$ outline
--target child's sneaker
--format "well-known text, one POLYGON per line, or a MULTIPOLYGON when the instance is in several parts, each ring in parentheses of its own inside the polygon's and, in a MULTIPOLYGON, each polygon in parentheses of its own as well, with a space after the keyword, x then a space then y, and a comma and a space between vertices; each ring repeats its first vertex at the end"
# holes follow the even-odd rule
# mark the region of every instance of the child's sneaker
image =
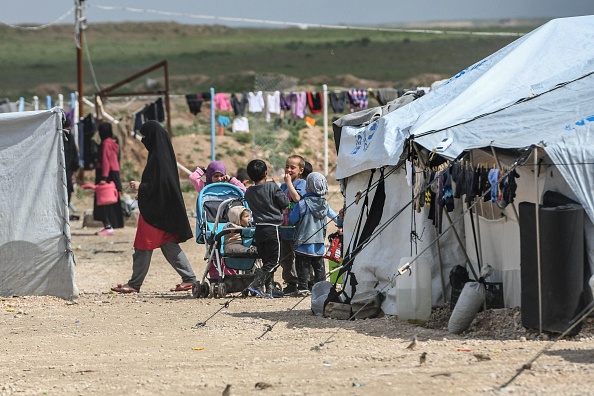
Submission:
POLYGON ((303 290, 298 290, 292 294, 293 296, 300 297, 305 297, 311 295, 311 291, 306 289, 301 289, 303 290))
POLYGON ((104 229, 96 233, 96 235, 100 235, 107 236, 115 234, 113 228, 104 228, 104 229))

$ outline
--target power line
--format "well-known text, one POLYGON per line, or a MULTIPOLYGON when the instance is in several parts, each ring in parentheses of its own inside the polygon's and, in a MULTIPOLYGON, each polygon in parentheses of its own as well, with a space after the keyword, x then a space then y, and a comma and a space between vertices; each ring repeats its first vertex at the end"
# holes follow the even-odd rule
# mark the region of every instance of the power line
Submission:
POLYGON ((15 25, 0 21, 0 24, 7 26, 11 28, 22 30, 41 30, 48 27, 52 25, 54 25, 61 21, 68 16, 74 11, 76 7, 72 7, 64 14, 53 21, 42 25, 34 26, 25 26, 15 25))
POLYGON ((122 6, 111 6, 95 5, 89 4, 89 7, 104 10, 112 11, 117 10, 131 12, 153 14, 167 16, 178 16, 196 19, 221 21, 230 22, 241 22, 245 23, 292 27, 296 27, 301 29, 314 28, 345 30, 358 30, 388 32, 403 33, 447 34, 456 35, 496 36, 505 36, 520 37, 524 33, 508 32, 490 32, 468 31, 454 31, 444 30, 422 29, 389 28, 383 27, 372 27, 345 25, 319 24, 315 24, 300 22, 293 22, 262 19, 240 18, 208 15, 177 12, 163 11, 122 6))

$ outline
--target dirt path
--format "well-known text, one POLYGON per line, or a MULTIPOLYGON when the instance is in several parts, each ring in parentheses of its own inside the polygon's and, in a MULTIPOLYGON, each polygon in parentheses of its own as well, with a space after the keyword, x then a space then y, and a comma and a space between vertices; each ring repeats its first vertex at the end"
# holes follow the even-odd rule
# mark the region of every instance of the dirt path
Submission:
MULTIPOLYGON (((110 287, 128 279, 131 271, 132 244, 135 228, 127 227, 110 237, 93 235, 96 229, 82 229, 80 220, 71 225, 80 298, 76 304, 49 297, 0 298, 0 395, 34 395, 141 394, 145 395, 182 394, 220 395, 229 383, 232 395, 326 395, 463 394, 494 393, 566 395, 594 394, 590 381, 594 373, 594 341, 591 323, 575 338, 558 342, 503 391, 495 391, 547 344, 519 326, 517 312, 491 312, 466 334, 456 336, 447 332, 447 318, 434 318, 431 328, 411 325, 393 317, 347 322, 312 316, 308 300, 295 297, 270 300, 254 298, 194 299, 189 292, 174 293, 167 290, 180 281, 159 252, 155 252, 152 266, 141 294, 135 295, 109 294, 110 287), (418 347, 412 351, 406 348, 415 334, 419 337, 418 347), (420 366, 419 356, 427 351, 427 362, 420 366), (473 354, 482 354, 491 359, 480 361, 473 354), (205 327, 195 328, 196 323, 206 321, 205 327), (263 383, 264 390, 256 389, 257 383, 263 383)), ((203 247, 191 241, 182 245, 197 272, 204 271, 203 247)))

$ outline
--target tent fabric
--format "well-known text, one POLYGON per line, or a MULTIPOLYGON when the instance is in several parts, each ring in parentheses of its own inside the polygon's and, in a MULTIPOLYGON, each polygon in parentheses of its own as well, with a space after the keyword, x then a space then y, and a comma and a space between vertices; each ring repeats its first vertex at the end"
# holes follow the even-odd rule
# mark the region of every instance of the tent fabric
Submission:
MULTIPOLYGON (((366 247, 357 253, 353 261, 352 272, 356 274, 357 283, 356 294, 372 291, 379 291, 384 297, 381 308, 384 313, 390 315, 397 315, 396 301, 397 279, 396 275, 401 257, 411 257, 429 247, 420 257, 431 264, 432 278, 432 305, 438 305, 449 299, 451 292, 448 281, 444 291, 442 287, 442 279, 448 279, 450 270, 457 264, 465 265, 465 258, 452 230, 445 231, 449 224, 444 220, 444 234, 439 241, 439 252, 437 243, 431 244, 437 236, 437 229, 427 217, 425 213, 412 213, 412 210, 405 210, 390 223, 387 223, 388 219, 401 210, 411 200, 411 190, 407 185, 403 169, 394 170, 389 166, 385 170, 385 197, 383 215, 378 228, 384 228, 380 233, 375 234, 366 247), (416 245, 411 243, 410 225, 413 217, 417 225, 417 233, 421 236, 416 245)), ((355 202, 357 192, 367 190, 371 171, 364 171, 350 177, 345 191, 347 203, 355 202)), ((358 205, 354 204, 347 208, 344 225, 344 242, 346 246, 356 238, 356 225, 363 200, 358 205)), ((458 201, 455 211, 450 214, 460 237, 464 239, 463 221, 459 221, 463 204, 458 201)), ((370 189, 369 194, 370 202, 375 199, 376 189, 370 189)), ((349 283, 344 285, 347 295, 352 295, 349 283)), ((380 176, 380 172, 375 172, 372 183, 376 183, 380 176)), ((365 212, 361 220, 364 224, 368 218, 365 212)), ((417 260, 410 264, 414 271, 417 260)))
POLYGON ((71 300, 78 298, 78 290, 75 283, 74 265, 71 247, 67 205, 66 181, 61 124, 63 113, 61 109, 55 108, 51 110, 0 114, 0 221, 0 296, 49 295, 71 300))
MULTIPOLYGON (((488 138, 474 131, 474 125, 484 114, 493 114, 509 107, 519 101, 539 95, 545 92, 556 92, 553 88, 586 75, 594 71, 594 48, 591 44, 594 40, 594 16, 555 19, 504 47, 500 50, 460 72, 426 95, 384 116, 364 128, 353 126, 343 127, 337 164, 337 179, 342 179, 360 171, 395 163, 402 152, 407 137, 434 131, 448 132, 455 126, 462 128, 472 122, 473 143, 488 145, 488 138), (356 149, 363 144, 365 149, 356 149)), ((454 144, 443 154, 451 158, 455 157, 455 152, 465 149, 464 145, 454 139, 454 144)), ((433 149, 439 144, 438 134, 423 139, 426 148, 433 149)), ((540 108, 533 104, 527 110, 536 110, 540 113, 546 113, 548 108, 540 108)), ((510 125, 522 126, 527 124, 507 118, 510 125)), ((566 93, 565 100, 573 101, 573 96, 566 93)), ((540 135, 545 131, 541 130, 534 134, 540 135)), ((512 144, 523 144, 519 141, 512 144)))
MULTIPOLYGON (((540 179, 546 178, 545 190, 553 189, 582 204, 589 218, 584 225, 589 266, 594 269, 594 237, 592 225, 594 218, 594 136, 594 46, 594 15, 553 20, 457 74, 424 96, 366 124, 349 123, 342 127, 337 165, 337 179, 345 179, 347 202, 353 202, 355 192, 365 187, 359 180, 368 170, 398 163, 409 139, 432 152, 444 138, 451 138, 452 144, 438 153, 448 159, 458 158, 460 154, 480 148, 523 149, 532 146, 539 146, 538 157, 545 160, 546 166, 534 170, 530 163, 524 164, 525 173, 520 180, 517 202, 540 200, 543 183, 535 193, 534 172, 542 172, 540 179)), ((386 285, 385 273, 393 273, 399 258, 410 255, 410 216, 401 217, 399 226, 382 233, 375 248, 362 250, 353 266, 353 270, 361 284, 380 284, 375 289, 386 285)), ((504 212, 508 223, 479 221, 483 239, 491 235, 490 242, 485 244, 483 253, 500 272, 496 275, 503 281, 507 307, 518 304, 519 289, 518 274, 519 253, 518 242, 513 240, 515 232, 511 232, 504 238, 493 239, 493 235, 518 228, 512 204, 504 212)), ((394 213, 410 199, 411 189, 403 182, 386 181, 385 219, 394 213)), ((471 230, 462 224, 459 231, 469 253, 474 251, 474 239, 463 235, 471 230)), ((347 212, 344 225, 345 241, 352 232, 352 216, 347 212)), ((457 252, 451 251, 451 259, 445 258, 448 267, 451 263, 464 264, 457 252)), ((433 248, 426 251, 426 258, 435 263, 440 255, 433 248)), ((436 235, 432 228, 430 233, 425 232, 421 245, 431 243, 436 235)), ((417 230, 429 227, 422 213, 417 220, 417 230)), ((434 263, 432 278, 434 294, 438 278, 434 263)), ((462 250, 454 243, 446 245, 453 250, 462 250)), ((463 205, 456 200, 456 209, 463 205)), ((389 295, 394 289, 386 286, 389 295)))

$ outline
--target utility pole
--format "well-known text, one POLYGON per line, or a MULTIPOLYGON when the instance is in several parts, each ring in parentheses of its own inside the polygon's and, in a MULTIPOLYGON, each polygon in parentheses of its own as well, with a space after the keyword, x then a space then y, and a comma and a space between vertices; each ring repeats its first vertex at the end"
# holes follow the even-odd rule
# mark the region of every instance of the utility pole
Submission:
POLYGON ((77 41, 77 80, 78 102, 78 113, 80 117, 84 114, 83 110, 84 106, 83 99, 84 95, 83 76, 83 31, 86 27, 86 17, 83 16, 84 0, 75 0, 76 12, 75 29, 75 33, 77 41))

